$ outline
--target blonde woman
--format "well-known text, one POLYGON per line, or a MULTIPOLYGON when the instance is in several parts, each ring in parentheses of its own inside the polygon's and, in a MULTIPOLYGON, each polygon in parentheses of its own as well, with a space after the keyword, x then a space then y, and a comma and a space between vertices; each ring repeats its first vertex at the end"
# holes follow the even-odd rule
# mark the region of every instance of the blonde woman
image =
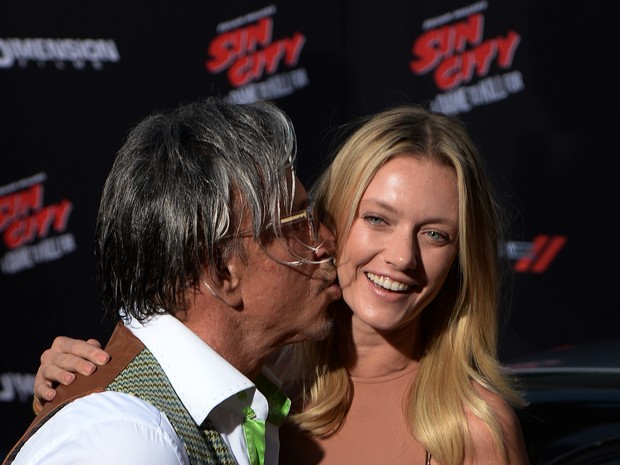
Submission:
POLYGON ((300 429, 313 433, 300 439, 299 432, 287 427, 281 430, 282 446, 280 463, 305 463, 298 448, 312 444, 321 455, 321 464, 490 464, 527 464, 527 459, 520 428, 514 409, 525 404, 506 376, 496 358, 500 274, 497 260, 501 228, 500 214, 477 150, 463 125, 455 118, 430 112, 416 105, 392 109, 373 116, 347 139, 313 191, 325 223, 335 232, 338 243, 336 261, 343 300, 335 310, 336 329, 325 341, 298 345, 294 348, 302 390, 302 411, 291 418, 300 429))

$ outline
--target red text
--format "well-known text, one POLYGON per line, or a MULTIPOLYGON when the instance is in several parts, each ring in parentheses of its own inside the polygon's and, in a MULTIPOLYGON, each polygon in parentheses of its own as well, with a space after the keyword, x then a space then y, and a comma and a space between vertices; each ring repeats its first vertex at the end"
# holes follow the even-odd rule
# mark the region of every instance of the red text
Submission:
POLYGON ((484 17, 480 14, 470 16, 463 21, 428 31, 416 39, 412 47, 412 52, 415 58, 410 63, 410 69, 416 74, 421 75, 434 70, 433 77, 438 88, 445 91, 466 83, 472 80, 474 74, 480 77, 488 74, 491 65, 495 63, 502 68, 509 68, 512 64, 515 52, 520 40, 520 35, 510 30, 505 38, 500 36, 483 41, 484 17))
POLYGON ((291 67, 297 65, 300 54, 305 42, 305 37, 300 33, 295 33, 292 37, 273 41, 272 37, 273 27, 273 19, 265 18, 252 25, 224 33, 215 38, 209 46, 208 51, 210 58, 205 64, 206 69, 215 74, 227 69, 227 76, 231 86, 238 87, 261 78, 265 74, 269 75, 274 74, 282 63, 291 67))

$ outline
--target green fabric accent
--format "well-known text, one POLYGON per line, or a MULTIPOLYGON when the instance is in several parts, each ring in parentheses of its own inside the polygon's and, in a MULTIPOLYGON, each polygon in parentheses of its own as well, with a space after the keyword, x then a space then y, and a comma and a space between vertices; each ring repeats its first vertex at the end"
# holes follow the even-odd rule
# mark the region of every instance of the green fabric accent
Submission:
POLYGON ((251 465, 264 465, 266 442, 266 436, 265 432, 266 428, 264 420, 257 420, 256 415, 252 408, 248 406, 243 410, 244 414, 243 430, 249 457, 251 465))
MULTIPOLYGON (((243 409, 244 418, 243 429, 247 450, 251 465, 264 465, 266 444, 266 425, 264 420, 257 420, 256 415, 251 407, 248 406, 243 409)), ((261 373, 256 379, 255 384, 258 390, 264 395, 267 400, 269 409, 267 419, 268 422, 279 428, 289 413, 291 403, 290 399, 272 382, 266 376, 261 373)), ((242 391, 237 394, 238 399, 244 400, 248 399, 247 393, 242 391)))
POLYGON ((269 405, 269 412, 267 421, 277 427, 280 427, 286 418, 290 410, 291 402, 289 398, 272 382, 267 377, 261 373, 256 379, 255 383, 260 392, 266 397, 269 405))
POLYGON ((134 395, 148 402, 158 409, 165 413, 177 433, 185 445, 191 465, 236 465, 236 461, 219 433, 208 420, 200 426, 195 423, 176 394, 163 370, 149 350, 145 347, 114 380, 107 386, 106 390, 123 392, 134 395))

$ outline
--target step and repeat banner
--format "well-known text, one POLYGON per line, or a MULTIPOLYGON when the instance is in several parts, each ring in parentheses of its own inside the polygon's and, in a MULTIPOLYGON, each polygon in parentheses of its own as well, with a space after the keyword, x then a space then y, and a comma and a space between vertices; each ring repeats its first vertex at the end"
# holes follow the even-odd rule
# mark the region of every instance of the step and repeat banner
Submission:
POLYGON ((112 327, 102 317, 97 291, 93 243, 94 224, 102 185, 129 128, 151 112, 214 94, 239 103, 270 99, 292 116, 299 137, 299 175, 310 184, 328 157, 332 130, 345 122, 401 102, 422 102, 439 111, 460 116, 468 125, 484 155, 499 192, 514 212, 511 236, 502 248, 515 273, 514 294, 501 346, 505 359, 549 348, 619 336, 619 307, 614 290, 619 279, 617 238, 618 176, 616 49, 615 19, 601 1, 579 4, 535 0, 441 1, 372 0, 258 1, 149 1, 89 3, 5 0, 0 7, 0 421, 0 456, 4 455, 31 420, 32 383, 41 353, 57 335, 106 339, 112 327))

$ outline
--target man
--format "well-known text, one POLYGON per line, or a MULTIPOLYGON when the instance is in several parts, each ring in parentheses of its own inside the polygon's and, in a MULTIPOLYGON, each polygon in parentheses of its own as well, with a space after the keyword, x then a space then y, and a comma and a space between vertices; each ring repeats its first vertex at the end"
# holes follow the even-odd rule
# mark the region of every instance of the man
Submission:
POLYGON ((112 361, 96 373, 98 384, 83 377, 71 385, 82 385, 77 392, 57 396, 36 419, 32 437, 8 455, 5 463, 28 464, 87 463, 178 464, 199 463, 255 465, 277 464, 278 448, 277 430, 291 403, 277 390, 278 381, 262 365, 283 344, 325 337, 331 328, 326 306, 342 296, 330 258, 334 252, 334 237, 325 226, 316 223, 307 193, 294 172, 296 141, 291 121, 271 103, 235 105, 212 99, 180 106, 176 111, 151 115, 134 128, 120 150, 104 186, 97 222, 96 246, 104 310, 121 321, 109 343, 112 361), (104 370, 116 361, 121 364, 110 373, 104 370))

